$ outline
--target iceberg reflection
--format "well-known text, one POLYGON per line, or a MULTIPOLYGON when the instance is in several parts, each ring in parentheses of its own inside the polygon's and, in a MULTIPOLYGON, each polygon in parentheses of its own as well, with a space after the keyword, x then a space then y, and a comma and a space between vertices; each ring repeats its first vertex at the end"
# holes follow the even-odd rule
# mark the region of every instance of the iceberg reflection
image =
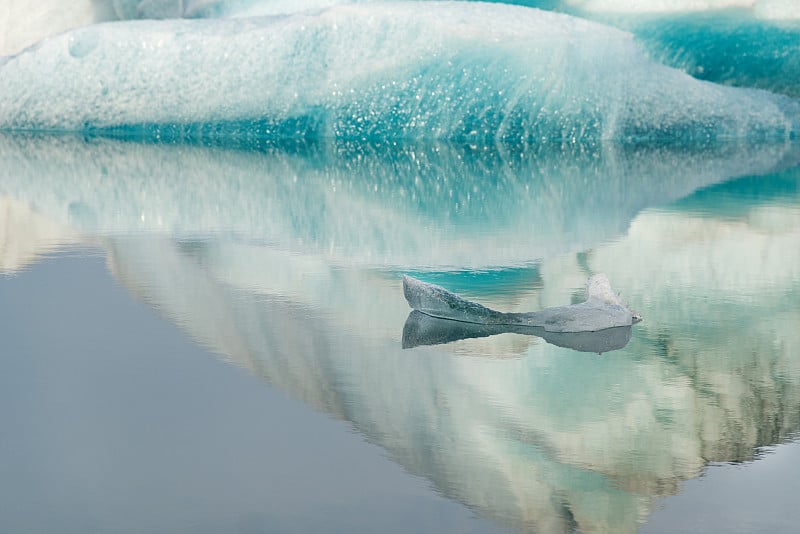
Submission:
MULTIPOLYGON (((224 254, 215 242, 180 243, 114 239, 110 245, 110 258, 120 281, 199 341, 272 384, 353 425, 411 473, 426 477, 445 495, 514 528, 558 532, 634 532, 661 496, 677 493, 681 482, 699 475, 708 461, 740 462, 753 459, 759 447, 781 442, 800 431, 800 373, 797 298, 800 293, 797 276, 783 274, 796 253, 785 246, 799 239, 791 225, 798 212, 796 199, 793 208, 762 206, 784 220, 769 232, 742 236, 751 245, 784 247, 784 253, 766 257, 753 281, 771 288, 759 297, 746 290, 748 302, 727 315, 718 313, 740 294, 720 288, 716 297, 691 282, 669 291, 634 291, 630 300, 645 303, 647 317, 625 346, 601 359, 565 350, 527 336, 510 341, 502 336, 468 340, 483 343, 444 351, 434 345, 403 352, 394 329, 405 310, 398 279, 373 272, 297 272, 297 258, 273 256, 267 269, 256 253, 224 254), (308 281, 290 292, 275 281, 305 275, 308 281), (494 353, 528 356, 511 359, 460 358, 494 353)), ((661 234, 649 234, 661 251, 646 271, 652 277, 674 277, 677 264, 692 269, 664 226, 661 234)), ((568 276, 554 276, 549 269, 559 258, 541 262, 545 290, 568 294, 575 289, 568 276)), ((592 269, 605 263, 636 236, 596 248, 587 260, 592 269)), ((648 211, 635 223, 652 224, 653 219, 692 220, 692 213, 648 211)), ((454 334, 423 323, 415 339, 436 342, 454 334)), ((752 263, 726 265, 726 275, 734 279, 749 273, 752 263)), ((712 256, 727 244, 714 236, 703 243, 712 256)), ((621 288, 637 288, 635 274, 623 271, 621 288)), ((730 221, 709 218, 708 223, 723 229, 730 221)), ((620 346, 632 332, 618 331, 620 346)))
POLYGON ((639 210, 681 198, 698 189, 742 175, 760 175, 794 162, 798 148, 786 144, 744 145, 733 143, 702 150, 672 147, 652 148, 521 147, 516 151, 448 144, 360 145, 323 143, 272 148, 263 153, 166 145, 147 145, 72 137, 0 136, 0 193, 32 206, 54 222, 94 235, 155 232, 187 238, 226 234, 246 243, 269 243, 280 249, 321 257, 332 263, 373 267, 460 268, 521 265, 563 252, 578 252, 623 234, 639 210))
POLYGON ((74 224, 104 243, 112 272, 130 291, 213 352, 319 410, 346 421, 410 473, 427 478, 440 493, 514 529, 550 532, 635 532, 660 497, 678 492, 681 482, 700 474, 709 461, 750 461, 761 447, 781 442, 800 431, 800 271, 800 205, 798 168, 767 174, 792 162, 791 146, 695 152, 536 153, 528 160, 490 151, 488 157, 471 158, 471 148, 401 149, 394 160, 377 151, 315 148, 308 154, 281 152, 255 154, 172 147, 35 139, 3 141, 2 193, 63 228, 74 224), (648 319, 634 330, 619 330, 603 342, 618 349, 601 358, 560 348, 582 344, 572 339, 525 336, 482 336, 486 331, 470 331, 462 344, 421 346, 452 338, 455 332, 412 316, 408 339, 397 328, 408 317, 397 267, 456 264, 467 256, 481 266, 536 262, 537 281, 508 291, 504 308, 529 309, 569 301, 591 273, 607 272, 626 299, 648 319), (737 175, 761 173, 747 183, 781 181, 781 192, 743 201, 734 194, 742 181, 725 181, 737 175), (419 346, 404 352, 401 342, 419 346), (469 203, 478 194, 483 207, 469 203))

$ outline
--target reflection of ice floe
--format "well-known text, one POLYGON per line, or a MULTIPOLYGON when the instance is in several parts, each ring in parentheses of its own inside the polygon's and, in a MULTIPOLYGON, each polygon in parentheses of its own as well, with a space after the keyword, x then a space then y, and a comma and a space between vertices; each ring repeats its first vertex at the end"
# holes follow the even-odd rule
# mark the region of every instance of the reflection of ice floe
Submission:
POLYGON ((466 339, 485 337, 508 333, 512 333, 539 337, 554 345, 582 352, 603 353, 623 348, 629 342, 631 335, 631 327, 618 327, 592 332, 549 332, 543 328, 496 324, 482 324, 437 318, 413 309, 403 326, 402 343, 403 348, 412 348, 420 346, 443 344, 466 339))
POLYGON ((272 149, 263 154, 182 146, 143 145, 66 137, 0 137, 0 192, 30 205, 54 221, 93 234, 128 234, 154 230, 186 239, 221 234, 235 235, 242 244, 269 243, 278 249, 320 257, 335 264, 425 268, 461 268, 517 265, 566 252, 577 252, 620 235, 640 210, 686 196, 696 189, 745 174, 762 174, 780 165, 791 153, 791 146, 745 146, 735 144, 705 150, 608 148, 601 150, 565 148, 505 152, 440 144, 391 147, 318 144, 291 149, 272 149))
POLYGON ((549 332, 590 332, 616 327, 629 326, 640 320, 640 316, 631 310, 612 289, 606 275, 596 274, 589 279, 586 285, 584 301, 577 304, 547 308, 534 312, 499 312, 473 302, 468 301, 439 286, 418 280, 408 276, 403 276, 403 289, 406 300, 413 309, 434 317, 476 324, 533 327, 539 327, 549 332))

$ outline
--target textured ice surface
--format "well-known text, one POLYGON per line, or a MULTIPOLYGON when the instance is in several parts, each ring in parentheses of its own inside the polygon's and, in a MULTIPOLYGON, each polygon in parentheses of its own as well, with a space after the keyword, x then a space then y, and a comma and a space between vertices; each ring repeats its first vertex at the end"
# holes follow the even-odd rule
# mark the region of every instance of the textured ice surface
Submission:
POLYGON ((584 302, 574 305, 546 308, 538 312, 518 313, 499 312, 473 302, 468 301, 439 286, 421 281, 408 276, 403 276, 403 289, 406 300, 413 309, 434 317, 479 324, 540 327, 549 332, 591 332, 617 327, 630 326, 641 318, 630 309, 612 289, 605 274, 594 274, 587 282, 584 302))
POLYGON ((411 2, 340 6, 315 14, 231 20, 134 21, 95 25, 49 39, 0 65, 0 129, 65 130, 186 140, 239 137, 293 138, 498 140, 536 142, 546 138, 578 142, 608 139, 624 142, 660 141, 703 142, 723 138, 786 139, 798 129, 800 109, 795 101, 766 93, 722 87, 700 81, 646 59, 628 33, 559 14, 500 4, 411 2))

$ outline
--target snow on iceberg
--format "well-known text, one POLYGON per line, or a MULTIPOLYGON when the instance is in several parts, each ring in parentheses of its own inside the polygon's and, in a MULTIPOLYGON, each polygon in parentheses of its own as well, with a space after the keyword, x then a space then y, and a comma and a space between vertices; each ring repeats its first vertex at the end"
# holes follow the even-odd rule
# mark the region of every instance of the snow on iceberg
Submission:
POLYGON ((631 142, 662 140, 692 142, 727 138, 784 140, 795 135, 800 123, 800 104, 786 97, 699 82, 679 71, 653 63, 642 54, 628 33, 565 15, 508 5, 452 2, 341 5, 315 14, 224 20, 133 21, 93 25, 47 40, 0 64, 0 130, 77 131, 185 140, 247 136, 265 138, 416 139, 533 142, 548 140, 583 142, 601 139, 631 142))

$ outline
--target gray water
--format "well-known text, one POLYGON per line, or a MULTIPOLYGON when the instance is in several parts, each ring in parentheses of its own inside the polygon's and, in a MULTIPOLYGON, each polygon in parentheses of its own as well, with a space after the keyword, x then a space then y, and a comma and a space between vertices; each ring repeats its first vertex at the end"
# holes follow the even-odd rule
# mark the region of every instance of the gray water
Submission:
POLYGON ((255 152, 74 138, 0 137, 0 340, 0 487, 2 532, 795 532, 800 521, 800 329, 800 148, 790 145, 716 145, 701 149, 556 146, 517 150, 451 145, 368 146, 304 144, 255 152), (448 322, 415 322, 402 295, 401 274, 411 274, 498 310, 522 312, 580 301, 586 278, 600 271, 645 320, 603 345, 594 340, 544 339, 529 332, 481 332, 448 322))

